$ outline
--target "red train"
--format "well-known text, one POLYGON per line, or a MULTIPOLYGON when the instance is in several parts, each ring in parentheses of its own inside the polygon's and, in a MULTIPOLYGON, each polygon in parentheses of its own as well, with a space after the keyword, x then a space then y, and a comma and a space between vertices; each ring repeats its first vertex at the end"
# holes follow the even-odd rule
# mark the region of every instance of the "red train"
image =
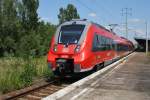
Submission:
POLYGON ((102 26, 92 22, 90 22, 86 20, 74 20, 63 23, 59 26, 54 37, 52 38, 50 50, 49 50, 47 59, 48 63, 48 66, 51 68, 55 75, 70 75, 83 72, 86 72, 94 69, 94 70, 105 66, 104 65, 112 62, 119 58, 124 56, 131 52, 134 48, 133 43, 128 40, 124 38, 122 38, 116 35, 102 26))

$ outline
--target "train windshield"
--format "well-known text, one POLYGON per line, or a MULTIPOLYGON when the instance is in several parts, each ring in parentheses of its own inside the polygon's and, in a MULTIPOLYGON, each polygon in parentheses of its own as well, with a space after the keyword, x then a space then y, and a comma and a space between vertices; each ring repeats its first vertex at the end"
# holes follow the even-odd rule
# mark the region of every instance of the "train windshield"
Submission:
POLYGON ((66 26, 62 26, 59 34, 59 43, 66 44, 74 44, 78 43, 79 40, 84 29, 85 25, 64 25, 66 26))

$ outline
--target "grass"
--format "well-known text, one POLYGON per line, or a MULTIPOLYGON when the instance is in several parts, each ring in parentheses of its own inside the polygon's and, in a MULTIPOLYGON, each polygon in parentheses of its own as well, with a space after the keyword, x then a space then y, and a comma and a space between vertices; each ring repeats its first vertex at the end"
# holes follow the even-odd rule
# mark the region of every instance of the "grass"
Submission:
POLYGON ((33 84, 34 80, 37 79, 46 77, 47 78, 52 76, 52 74, 50 70, 49 70, 47 66, 46 57, 34 58, 25 59, 12 57, 5 57, 0 59, 0 94, 1 94, 18 89, 22 88, 26 86, 33 84))

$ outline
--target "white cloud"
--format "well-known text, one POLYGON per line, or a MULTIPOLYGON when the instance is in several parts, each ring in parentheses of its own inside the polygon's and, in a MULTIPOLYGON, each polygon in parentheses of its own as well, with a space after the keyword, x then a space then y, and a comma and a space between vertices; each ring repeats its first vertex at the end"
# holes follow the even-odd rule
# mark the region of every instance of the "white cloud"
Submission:
MULTIPOLYGON (((130 27, 130 28, 127 29, 129 30, 127 31, 136 33, 141 34, 145 34, 145 31, 142 29, 135 29, 130 27)), ((121 32, 125 32, 126 28, 125 30, 125 27, 117 27, 114 29, 121 31, 121 32)))
POLYGON ((98 16, 94 13, 89 13, 89 16, 91 17, 95 17, 98 16))
POLYGON ((133 22, 136 23, 141 21, 141 20, 137 18, 132 18, 134 19, 129 19, 129 22, 133 22))
POLYGON ((140 24, 144 24, 145 22, 146 21, 141 19, 135 18, 131 19, 127 20, 129 21, 127 22, 132 23, 138 24, 136 23, 140 24))

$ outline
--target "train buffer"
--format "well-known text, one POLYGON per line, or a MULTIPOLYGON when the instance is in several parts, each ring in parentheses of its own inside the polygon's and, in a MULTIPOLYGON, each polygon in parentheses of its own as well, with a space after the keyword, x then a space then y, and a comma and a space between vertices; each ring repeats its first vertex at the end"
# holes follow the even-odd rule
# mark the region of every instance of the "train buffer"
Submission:
POLYGON ((65 92, 61 93, 57 93, 51 96, 46 97, 45 100, 50 98, 53 97, 53 99, 64 100, 150 100, 150 57, 146 56, 145 53, 138 53, 136 52, 127 59, 126 61, 105 73, 103 75, 99 75, 87 81, 83 84, 77 87, 73 90, 64 95, 62 94, 65 92))

